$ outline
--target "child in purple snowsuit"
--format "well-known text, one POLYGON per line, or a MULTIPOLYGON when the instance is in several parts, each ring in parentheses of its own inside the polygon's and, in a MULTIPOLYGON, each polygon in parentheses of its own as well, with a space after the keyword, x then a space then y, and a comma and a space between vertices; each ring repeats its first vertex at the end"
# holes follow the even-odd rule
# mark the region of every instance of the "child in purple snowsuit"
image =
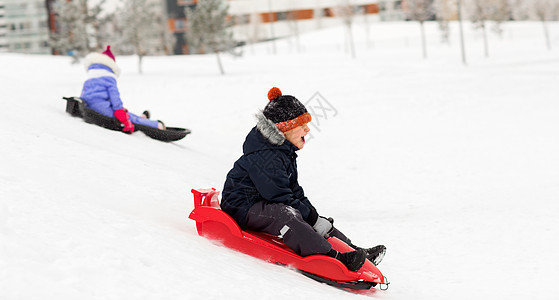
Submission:
POLYGON ((303 148, 305 143, 305 137, 310 130, 307 124, 312 120, 304 105, 293 96, 283 95, 278 88, 272 88, 268 93, 269 101, 264 110, 257 115, 258 119, 257 125, 249 132, 243 145, 243 156, 237 160, 227 176, 222 195, 221 208, 233 218, 242 229, 264 232, 282 237, 285 244, 301 256, 316 254, 324 254, 340 260, 351 271, 359 271, 366 258, 377 265, 384 256, 386 248, 382 245, 366 249, 355 246, 345 235, 333 226, 333 219, 320 216, 305 194, 298 182, 298 175, 295 152, 303 148), (357 250, 339 254, 331 245, 326 239, 330 236, 336 237, 357 250))
POLYGON ((106 116, 117 118, 124 126, 122 131, 130 133, 134 131, 134 124, 138 124, 152 127, 160 129, 164 129, 163 125, 160 121, 150 120, 149 115, 147 111, 141 116, 130 113, 123 106, 118 88, 116 79, 120 74, 120 69, 116 62, 115 58, 108 45, 106 49, 103 53, 91 53, 86 56, 84 64, 87 71, 87 79, 84 83, 80 98, 85 102, 86 107, 106 116))

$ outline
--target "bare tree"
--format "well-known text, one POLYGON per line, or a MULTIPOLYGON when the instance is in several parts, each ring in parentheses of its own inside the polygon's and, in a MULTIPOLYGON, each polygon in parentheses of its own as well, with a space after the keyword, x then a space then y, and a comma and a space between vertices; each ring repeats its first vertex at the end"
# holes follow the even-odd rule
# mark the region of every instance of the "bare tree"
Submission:
POLYGON ((456 4, 457 6, 457 13, 459 29, 460 43, 461 47, 462 61, 464 65, 467 65, 466 55, 464 38, 462 22, 462 0, 457 0, 456 4))
POLYGON ((512 17, 516 20, 538 19, 541 22, 546 45, 548 50, 552 49, 547 22, 551 20, 556 20, 559 7, 559 0, 510 0, 511 11, 512 17))
POLYGON ((361 12, 363 14, 363 18, 365 29, 366 39, 366 43, 367 47, 371 47, 373 44, 373 43, 370 38, 370 28, 368 15, 369 15, 368 7, 366 6, 364 6, 361 12))
POLYGON ((403 7, 408 19, 418 21, 420 25, 423 56, 425 58, 427 58, 427 51, 424 24, 425 21, 432 20, 434 16, 434 9, 433 0, 407 0, 404 7, 403 7))
POLYGON ((554 12, 558 7, 557 0, 533 0, 533 12, 537 18, 542 23, 547 49, 550 50, 552 49, 547 22, 547 21, 551 20, 552 16, 553 16, 554 12))
POLYGON ((270 27, 270 35, 271 35, 270 39, 272 43, 272 51, 274 55, 277 53, 276 41, 276 37, 274 25, 277 20, 277 15, 273 11, 272 5, 272 1, 271 0, 267 0, 268 4, 268 8, 269 12, 268 15, 270 27))
POLYGON ((493 4, 492 12, 493 11, 491 18, 493 22, 492 30, 496 33, 502 38, 503 36, 503 30, 501 26, 504 22, 511 20, 511 9, 508 0, 492 0, 493 4))
POLYGON ((486 57, 490 56, 489 55, 487 36, 486 27, 486 23, 490 17, 486 11, 484 4, 484 0, 473 0, 470 5, 471 5, 470 14, 470 19, 476 28, 481 29, 483 37, 484 45, 484 52, 486 57))
POLYGON ((489 21, 494 21, 494 25, 493 30, 500 35, 502 34, 501 23, 510 18, 510 13, 507 0, 474 0, 469 2, 469 9, 470 19, 476 28, 482 29, 484 44, 484 53, 487 58, 489 55, 487 32, 487 26, 489 21))
POLYGON ((293 37, 296 50, 300 53, 301 52, 300 37, 299 29, 296 12, 294 11, 289 11, 287 12, 286 13, 286 18, 288 22, 288 26, 293 37))
POLYGON ((530 18, 532 7, 533 0, 509 0, 509 4, 511 9, 511 15, 512 19, 517 20, 526 20, 530 18))
POLYGON ((200 0, 195 9, 188 8, 186 11, 188 22, 188 27, 187 38, 189 45, 195 51, 199 53, 215 53, 217 58, 219 68, 222 75, 225 74, 219 53, 225 51, 236 54, 233 50, 236 44, 233 38, 232 33, 229 29, 232 25, 228 18, 228 10, 229 6, 222 0, 200 0))
POLYGON ((436 18, 438 22, 441 35, 441 40, 443 43, 450 44, 450 32, 449 21, 453 19, 455 11, 454 8, 449 1, 445 0, 435 0, 433 7, 436 15, 436 18))
POLYGON ((345 41, 346 49, 349 49, 352 59, 356 57, 354 41, 352 31, 352 27, 354 15, 354 7, 351 5, 350 0, 343 0, 339 5, 334 8, 334 11, 336 15, 341 17, 345 26, 345 41))
POLYGON ((254 53, 254 49, 253 45, 258 41, 262 39, 264 35, 262 23, 262 19, 259 13, 252 11, 249 17, 248 23, 246 26, 246 30, 247 42, 250 46, 252 54, 254 53))
POLYGON ((162 23, 163 17, 161 8, 156 2, 148 0, 126 0, 123 7, 119 13, 123 37, 123 43, 131 46, 134 52, 138 57, 138 70, 141 75, 142 71, 142 63, 144 56, 149 55, 164 53, 165 43, 162 43, 161 37, 165 35, 165 28, 162 23))

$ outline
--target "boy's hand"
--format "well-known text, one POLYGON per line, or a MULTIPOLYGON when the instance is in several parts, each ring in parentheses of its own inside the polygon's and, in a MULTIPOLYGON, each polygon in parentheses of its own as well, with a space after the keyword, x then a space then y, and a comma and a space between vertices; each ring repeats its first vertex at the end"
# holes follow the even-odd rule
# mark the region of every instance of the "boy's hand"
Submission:
POLYGON ((127 109, 120 109, 115 111, 114 110, 114 115, 124 126, 125 127, 121 130, 126 133, 131 133, 134 131, 134 127, 133 123, 129 120, 129 115, 127 109))
POLYGON ((313 228, 316 232, 325 238, 328 238, 330 233, 333 228, 333 219, 331 218, 327 218, 320 216, 319 217, 313 228))

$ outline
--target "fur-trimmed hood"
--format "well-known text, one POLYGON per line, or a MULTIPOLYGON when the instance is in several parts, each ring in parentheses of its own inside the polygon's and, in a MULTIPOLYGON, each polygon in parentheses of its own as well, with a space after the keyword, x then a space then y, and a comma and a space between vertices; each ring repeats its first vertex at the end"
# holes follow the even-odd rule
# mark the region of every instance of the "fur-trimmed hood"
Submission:
POLYGON ((299 149, 286 139, 283 133, 278 129, 276 125, 260 113, 256 115, 258 121, 256 125, 248 134, 243 145, 243 153, 246 155, 262 151, 280 151, 285 152, 285 154, 289 156, 294 155, 296 156, 295 152, 299 149))
POLYGON ((94 64, 100 64, 106 66, 111 69, 118 78, 121 72, 121 71, 117 63, 108 56, 104 54, 98 53, 89 53, 84 59, 84 66, 86 70, 87 71, 90 66, 94 64))
POLYGON ((268 119, 264 116, 263 112, 260 112, 255 115, 257 120, 257 124, 256 126, 259 132, 271 143, 275 145, 282 145, 285 140, 285 136, 277 127, 275 123, 268 119))

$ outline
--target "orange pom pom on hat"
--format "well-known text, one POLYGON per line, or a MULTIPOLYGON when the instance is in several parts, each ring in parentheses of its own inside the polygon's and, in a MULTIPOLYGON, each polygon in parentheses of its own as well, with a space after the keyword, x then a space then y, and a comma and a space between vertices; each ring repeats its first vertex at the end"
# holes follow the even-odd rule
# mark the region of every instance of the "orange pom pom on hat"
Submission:
POLYGON ((269 90, 268 95, 269 102, 266 106, 263 111, 264 116, 271 121, 276 124, 277 128, 282 132, 286 132, 299 126, 306 124, 312 120, 311 116, 303 104, 295 97, 288 95, 282 95, 281 89, 274 87, 269 90))

